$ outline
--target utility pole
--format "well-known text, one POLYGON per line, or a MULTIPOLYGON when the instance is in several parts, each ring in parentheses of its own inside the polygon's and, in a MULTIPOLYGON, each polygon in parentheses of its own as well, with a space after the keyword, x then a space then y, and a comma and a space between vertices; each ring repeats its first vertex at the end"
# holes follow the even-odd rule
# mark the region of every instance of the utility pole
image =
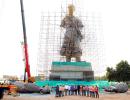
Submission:
POLYGON ((24 82, 26 79, 26 72, 29 79, 31 76, 29 63, 28 54, 28 47, 27 42, 26 29, 25 22, 24 11, 23 4, 23 0, 20 0, 21 10, 22 21, 23 31, 24 45, 24 52, 25 60, 25 64, 24 77, 24 82))

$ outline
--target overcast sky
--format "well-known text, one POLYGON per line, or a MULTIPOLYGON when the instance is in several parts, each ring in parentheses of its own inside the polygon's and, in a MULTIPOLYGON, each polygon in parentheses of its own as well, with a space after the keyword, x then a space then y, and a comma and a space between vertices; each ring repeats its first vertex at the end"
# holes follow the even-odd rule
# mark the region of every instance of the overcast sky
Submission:
MULTIPOLYGON (((130 64, 130 45, 129 47, 130 39, 130 10, 129 12, 130 7, 130 5, 129 7, 130 1, 128 0, 77 0, 78 2, 81 1, 82 7, 86 12, 99 12, 101 13, 103 29, 104 40, 106 56, 106 66, 113 66, 113 67, 121 60, 127 60, 130 64)), ((0 0, 0 69, 0 76, 7 74, 12 75, 17 75, 19 76, 23 74, 24 66, 24 64, 22 60, 23 58, 23 53, 22 48, 20 42, 23 41, 22 26, 21 19, 20 4, 20 0, 0 0)), ((24 3, 25 17, 27 31, 29 55, 29 60, 31 68, 31 72, 34 76, 36 73, 37 62, 38 46, 38 41, 40 29, 40 25, 41 11, 46 12, 50 11, 52 12, 56 11, 60 8, 61 4, 60 0, 23 0, 24 3)), ((66 0, 62 0, 62 2, 64 1, 66 0)))

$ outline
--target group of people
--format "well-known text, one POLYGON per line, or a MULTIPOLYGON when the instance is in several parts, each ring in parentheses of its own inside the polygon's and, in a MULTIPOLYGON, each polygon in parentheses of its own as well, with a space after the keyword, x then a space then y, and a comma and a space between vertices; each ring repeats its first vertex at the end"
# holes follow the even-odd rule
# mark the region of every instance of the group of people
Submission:
POLYGON ((90 86, 76 85, 70 85, 72 86, 68 85, 62 85, 58 86, 57 84, 56 88, 56 92, 55 96, 58 97, 66 96, 71 95, 77 95, 90 97, 99 98, 99 91, 98 86, 90 86))

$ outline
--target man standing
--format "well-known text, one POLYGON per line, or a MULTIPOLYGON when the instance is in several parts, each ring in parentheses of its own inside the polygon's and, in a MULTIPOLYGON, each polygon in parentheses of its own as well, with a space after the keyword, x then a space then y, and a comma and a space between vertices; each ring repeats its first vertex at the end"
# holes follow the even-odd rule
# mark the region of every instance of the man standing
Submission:
POLYGON ((54 96, 59 97, 60 96, 59 91, 59 86, 57 84, 56 89, 56 95, 54 96))
POLYGON ((97 84, 95 87, 95 97, 98 98, 99 98, 99 90, 97 84))

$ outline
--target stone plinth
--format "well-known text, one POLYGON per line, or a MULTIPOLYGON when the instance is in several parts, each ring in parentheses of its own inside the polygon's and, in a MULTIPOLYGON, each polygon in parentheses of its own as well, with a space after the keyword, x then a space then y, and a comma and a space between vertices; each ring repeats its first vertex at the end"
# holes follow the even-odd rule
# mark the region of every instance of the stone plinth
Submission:
POLYGON ((91 63, 89 62, 52 62, 52 64, 50 72, 51 72, 50 76, 50 80, 93 80, 94 78, 94 72, 92 70, 91 63))

